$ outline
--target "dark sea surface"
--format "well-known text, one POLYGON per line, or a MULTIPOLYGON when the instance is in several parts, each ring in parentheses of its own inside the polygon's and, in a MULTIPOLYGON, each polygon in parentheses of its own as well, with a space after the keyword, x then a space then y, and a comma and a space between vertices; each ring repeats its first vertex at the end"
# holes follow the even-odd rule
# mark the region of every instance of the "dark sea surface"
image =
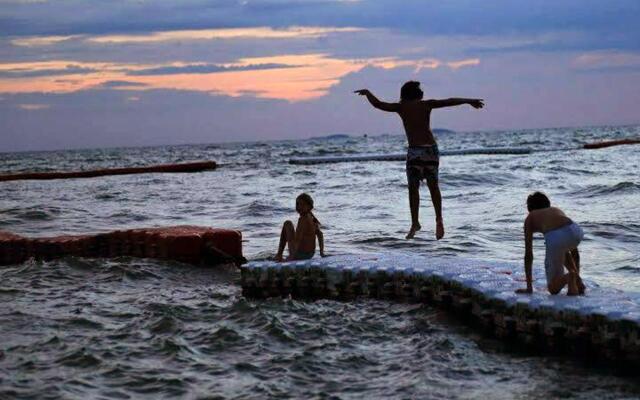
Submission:
MULTIPOLYGON (((105 260, 69 258, 50 262, 30 261, 20 265, 0 267, 0 399, 297 398, 545 399, 550 398, 603 399, 640 398, 639 375, 623 377, 616 371, 568 359, 515 352, 459 323, 453 316, 428 306, 361 300, 349 303, 330 301, 305 302, 283 299, 256 301, 242 298, 238 271, 199 268, 172 262, 126 258, 105 260)), ((92 169, 211 159, 221 164, 218 170, 191 174, 151 174, 50 181, 19 181, 0 183, 0 229, 30 236, 89 233, 139 227, 193 224, 242 230, 246 258, 261 259, 274 254, 282 221, 295 218, 294 201, 299 192, 309 192, 316 201, 315 214, 324 226, 327 254, 391 250, 522 263, 524 249, 522 234, 526 195, 535 190, 544 190, 555 204, 584 227, 586 237, 580 247, 584 277, 605 286, 640 293, 640 146, 621 146, 598 150, 580 150, 582 143, 640 136, 640 126, 621 127, 571 128, 501 132, 444 133, 438 137, 441 150, 486 147, 527 147, 540 150, 528 155, 475 155, 442 157, 440 173, 446 231, 443 241, 434 239, 434 214, 426 187, 422 194, 421 218, 423 229, 413 241, 403 239, 410 224, 403 162, 363 162, 303 166, 287 164, 289 157, 404 152, 405 138, 400 136, 230 144, 0 154, 0 172, 92 169)), ((544 262, 544 246, 539 237, 534 244, 535 263, 544 262)))

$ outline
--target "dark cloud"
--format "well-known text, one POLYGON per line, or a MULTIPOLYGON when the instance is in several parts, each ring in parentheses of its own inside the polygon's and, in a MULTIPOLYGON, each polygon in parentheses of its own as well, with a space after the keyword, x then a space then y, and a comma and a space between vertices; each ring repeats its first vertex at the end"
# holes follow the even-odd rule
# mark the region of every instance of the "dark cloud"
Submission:
POLYGON ((495 35, 557 31, 585 31, 584 46, 590 43, 593 48, 618 43, 640 49, 640 25, 637 21, 640 10, 640 3, 636 0, 618 0, 612 3, 598 0, 501 0, 482 2, 471 0, 426 1, 420 0, 390 0, 347 2, 273 0, 251 1, 213 1, 195 0, 121 3, 116 7, 110 2, 70 0, 71 1, 27 4, 16 6, 6 5, 0 12, 0 34, 7 36, 19 35, 133 33, 185 29, 224 28, 256 26, 284 27, 294 25, 353 26, 372 28, 385 28, 422 35, 495 35))
POLYGON ((142 87, 147 86, 145 83, 128 81, 118 80, 113 80, 111 81, 107 81, 100 85, 102 87, 108 88, 129 87, 142 87))
POLYGON ((61 69, 35 69, 31 70, 23 69, 17 69, 2 71, 0 71, 0 78, 27 78, 31 77, 54 76, 61 75, 82 74, 86 74, 95 72, 98 70, 90 68, 73 66, 69 66, 61 69))
POLYGON ((636 74, 640 73, 640 65, 634 65, 630 66, 612 66, 592 67, 580 68, 576 69, 576 72, 584 74, 636 74))
POLYGON ((245 71, 288 68, 297 67, 297 66, 273 63, 266 63, 264 64, 260 64, 237 66, 228 66, 212 64, 202 64, 179 66, 169 66, 130 71, 126 75, 135 76, 158 75, 183 74, 200 74, 220 72, 245 71))

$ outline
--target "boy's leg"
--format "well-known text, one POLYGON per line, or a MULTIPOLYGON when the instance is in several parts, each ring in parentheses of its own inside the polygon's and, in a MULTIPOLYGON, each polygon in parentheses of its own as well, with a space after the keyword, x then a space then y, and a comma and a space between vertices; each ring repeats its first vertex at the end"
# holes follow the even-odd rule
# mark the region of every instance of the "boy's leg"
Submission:
POLYGON ((427 179, 427 184, 430 191, 431 197, 435 212, 436 218, 436 239, 441 239, 444 235, 444 228, 442 216, 442 207, 441 194, 438 183, 437 179, 427 179))
POLYGON ((578 274, 580 273, 580 257, 579 252, 577 248, 571 250, 571 254, 573 258, 574 263, 576 267, 578 274))
POLYGON ((558 276, 548 283, 548 289, 551 294, 555 295, 559 293, 565 285, 568 285, 567 295, 572 296, 578 295, 579 293, 578 287, 576 282, 576 278, 577 274, 573 271, 569 272, 569 273, 558 276))
POLYGON ((281 233, 280 238, 278 249, 276 257, 277 260, 282 260, 285 246, 289 245, 288 246, 290 256, 294 254, 293 244, 295 237, 295 229, 293 223, 288 219, 283 225, 281 233))
POLYGON ((570 271, 574 271, 576 275, 576 282, 578 289, 580 295, 584 294, 586 287, 583 282, 580 276, 580 260, 579 253, 577 247, 565 253, 565 257, 564 264, 566 268, 570 271))
POLYGON ((419 187, 420 181, 417 179, 409 178, 408 183, 409 203, 412 223, 409 232, 406 237, 408 239, 412 239, 415 235, 415 233, 421 229, 419 221, 419 187))
POLYGON ((557 294, 563 289, 565 285, 568 285, 568 295, 575 295, 579 294, 578 287, 577 287, 575 267, 572 262, 568 269, 570 273, 564 274, 564 268, 565 256, 567 252, 564 249, 550 246, 547 243, 546 247, 545 262, 545 270, 547 281, 547 285, 549 292, 553 295, 557 294))

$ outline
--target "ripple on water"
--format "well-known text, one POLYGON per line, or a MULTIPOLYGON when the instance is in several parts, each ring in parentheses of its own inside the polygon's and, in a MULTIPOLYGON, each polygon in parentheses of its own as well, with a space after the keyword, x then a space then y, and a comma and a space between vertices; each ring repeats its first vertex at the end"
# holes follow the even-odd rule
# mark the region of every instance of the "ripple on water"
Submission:
POLYGON ((61 357, 54 361, 58 364, 69 367, 82 368, 96 368, 101 364, 101 360, 84 347, 79 348, 75 349, 68 352, 61 357))

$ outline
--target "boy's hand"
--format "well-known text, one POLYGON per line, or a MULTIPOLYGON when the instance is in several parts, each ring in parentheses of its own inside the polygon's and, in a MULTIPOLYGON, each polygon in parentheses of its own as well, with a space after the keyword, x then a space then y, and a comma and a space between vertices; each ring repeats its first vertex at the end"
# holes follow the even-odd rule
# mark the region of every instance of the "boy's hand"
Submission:
POLYGON ((362 89, 354 91, 354 93, 358 94, 359 95, 366 95, 370 93, 371 92, 367 89, 362 89))
POLYGON ((515 293, 520 294, 531 294, 533 292, 532 288, 521 288, 516 290, 515 293))
POLYGON ((468 102, 470 103, 468 104, 477 109, 480 109, 484 107, 484 100, 482 99, 475 99, 468 102))

